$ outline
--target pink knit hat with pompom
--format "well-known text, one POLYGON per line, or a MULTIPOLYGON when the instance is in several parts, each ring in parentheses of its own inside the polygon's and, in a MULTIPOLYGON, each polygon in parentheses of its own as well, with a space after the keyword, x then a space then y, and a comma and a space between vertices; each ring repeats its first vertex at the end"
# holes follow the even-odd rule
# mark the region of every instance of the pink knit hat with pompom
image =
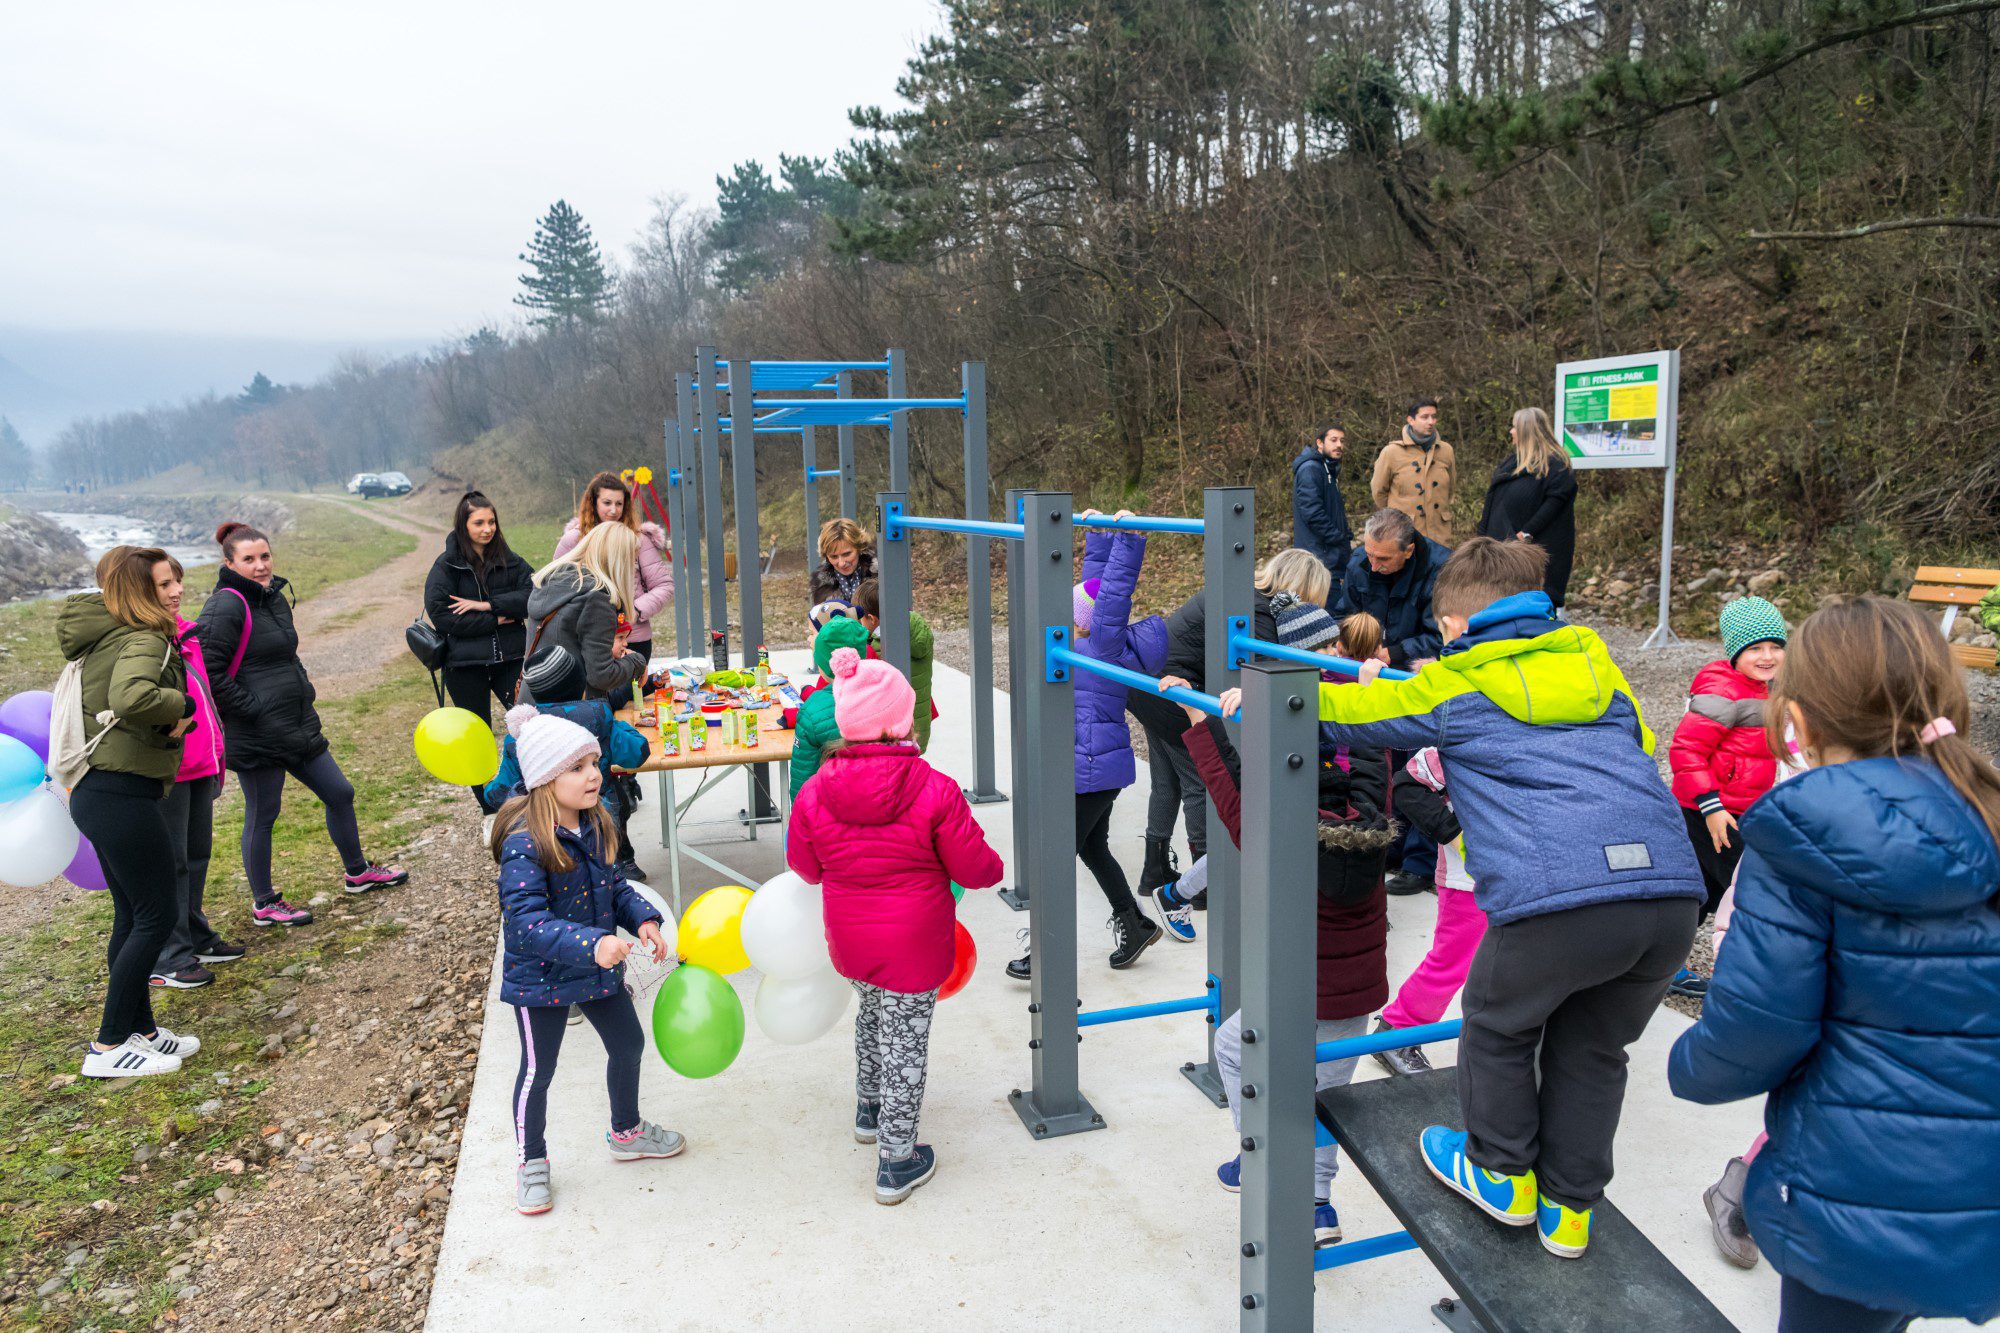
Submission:
POLYGON ((863 659, 853 647, 840 647, 830 657, 835 718, 841 737, 856 742, 909 738, 912 730, 915 695, 913 687, 893 665, 878 659, 863 659))

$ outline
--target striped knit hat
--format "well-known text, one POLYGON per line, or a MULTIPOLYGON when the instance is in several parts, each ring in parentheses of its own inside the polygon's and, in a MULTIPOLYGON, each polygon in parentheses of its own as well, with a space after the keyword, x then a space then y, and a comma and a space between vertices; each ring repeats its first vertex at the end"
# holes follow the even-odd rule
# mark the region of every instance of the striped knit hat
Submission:
POLYGON ((1334 644, 1339 639, 1339 626, 1325 608, 1305 602, 1294 602, 1277 611, 1276 618, 1279 644, 1309 651, 1320 651, 1325 646, 1334 644))
POLYGON ((1760 597, 1746 596, 1730 602, 1721 608, 1720 625, 1726 658, 1733 666, 1738 656, 1749 647, 1761 642, 1773 642, 1781 646, 1787 643, 1788 630, 1784 617, 1772 603, 1760 597))
POLYGON ((1073 588, 1073 623, 1080 633, 1089 633, 1095 601, 1101 587, 1101 579, 1093 578, 1075 584, 1073 588))

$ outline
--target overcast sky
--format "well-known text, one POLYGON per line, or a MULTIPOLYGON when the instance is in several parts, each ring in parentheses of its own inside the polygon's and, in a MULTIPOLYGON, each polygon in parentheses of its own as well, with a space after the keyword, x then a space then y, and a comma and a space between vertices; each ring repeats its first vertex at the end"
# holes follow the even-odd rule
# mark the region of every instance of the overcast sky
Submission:
POLYGON ((95 0, 82 4, 0 3, 0 325, 377 341, 433 337, 512 317, 517 261, 539 215, 559 196, 581 211, 608 255, 621 256, 664 192, 712 203, 716 175, 753 156, 773 170, 779 151, 828 155, 848 140, 847 108, 895 101, 894 83, 922 36, 940 25, 932 0, 737 0, 733 3, 357 2, 299 4, 95 0))

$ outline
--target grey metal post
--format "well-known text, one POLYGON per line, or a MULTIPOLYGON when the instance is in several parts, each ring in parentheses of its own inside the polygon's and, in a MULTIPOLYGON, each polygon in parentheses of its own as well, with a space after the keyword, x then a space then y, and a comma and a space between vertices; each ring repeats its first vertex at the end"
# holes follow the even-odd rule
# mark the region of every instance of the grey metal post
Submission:
POLYGON ((661 475, 666 484, 665 498, 668 523, 671 529, 669 551, 670 573, 674 580, 675 644, 677 658, 689 655, 690 634, 687 599, 682 593, 688 586, 683 552, 689 540, 682 504, 684 492, 680 467, 680 431, 677 421, 668 418, 663 424, 665 464, 661 475))
MULTIPOLYGON (((1204 492, 1205 691, 1217 695, 1238 683, 1238 674, 1229 668, 1227 642, 1230 616, 1252 616, 1255 536, 1252 488, 1210 488, 1204 492)), ((1210 984, 1217 989, 1217 1014, 1223 1019, 1239 1007, 1238 969, 1242 879, 1238 846, 1229 837, 1212 797, 1207 809, 1209 880, 1207 958, 1210 984)), ((1213 1023, 1207 1033, 1205 1062, 1184 1064, 1183 1073, 1219 1107, 1227 1104, 1213 1052, 1213 1023)))
MULTIPOLYGON (((974 804, 1004 801, 1007 797, 997 786, 994 732, 992 638, 991 548, 988 539, 974 538, 967 542, 968 598, 968 625, 970 632, 974 785, 965 792, 974 804)), ((967 361, 962 367, 964 463, 967 519, 990 521, 985 363, 967 361)))
POLYGON ((819 525, 818 482, 814 475, 818 468, 815 427, 808 425, 801 428, 804 487, 805 536, 804 541, 808 571, 812 568, 816 553, 816 544, 819 525))
POLYGON ((1679 381, 1679 351, 1670 350, 1660 420, 1666 433, 1666 447, 1663 488, 1663 508, 1657 625, 1642 644, 1642 649, 1673 646, 1683 642, 1671 627, 1670 614, 1674 518, 1677 462, 1679 381))
POLYGON ((726 585, 725 538, 721 483, 720 436, 715 347, 697 346, 697 407, 700 433, 703 530, 708 566, 708 618, 711 635, 718 632, 723 636, 724 660, 717 665, 726 668, 727 633, 729 622, 726 585))
MULTIPOLYGON (((1018 793, 1034 778, 1033 759, 1027 744, 1025 704, 1031 671, 1035 669, 1035 653, 1039 647, 1029 626, 1028 599, 1024 569, 1024 542, 1005 542, 1010 676, 1010 782, 1018 793)), ((1031 899, 1031 847, 1033 832, 1028 828, 1026 807, 1018 800, 1013 823, 1012 885, 999 890, 1000 899, 1016 911, 1028 911, 1031 899)), ((1022 504, 1029 492, 1010 488, 1005 494, 1005 522, 1022 522, 1022 504)))
POLYGON ((747 360, 730 361, 731 458, 738 567, 738 596, 742 659, 746 668, 754 666, 756 650, 763 638, 761 594, 761 548, 757 499, 757 458, 751 363, 747 360))
MULTIPOLYGON (((836 426, 836 434, 840 474, 840 515, 853 520, 857 515, 857 501, 855 467, 855 427, 851 424, 841 424, 836 426)), ((836 374, 836 399, 852 399, 852 372, 842 371, 836 374)))
MULTIPOLYGON (((905 493, 909 492, 908 423, 906 412, 895 412, 891 414, 889 453, 889 490, 905 493)), ((887 394, 890 399, 908 398, 906 355, 902 349, 890 349, 887 353, 887 394)))
POLYGON ((1318 677, 1311 667, 1253 664, 1242 672, 1243 701, 1239 739, 1242 779, 1242 986, 1241 1329, 1248 1333, 1288 1333, 1313 1326, 1314 1273, 1310 1205, 1302 1183, 1311 1177, 1314 1146, 1314 1049, 1315 921, 1318 677))
POLYGON ((707 628, 702 574, 704 525, 701 520, 700 445, 696 427, 697 407, 693 375, 676 374, 676 397, 681 478, 681 516, 685 534, 675 545, 682 566, 676 587, 676 600, 685 604, 690 641, 682 656, 706 656, 707 628))
POLYGON ((1038 492, 1027 496, 1024 520, 1028 616, 1010 630, 1023 647, 1017 656, 1024 667, 1011 686, 1026 695, 1026 751, 1034 756, 1034 771, 1016 782, 1018 819, 1034 831, 1029 850, 1033 865, 1034 905, 1030 915, 1032 1088, 1010 1092, 1011 1102, 1030 1133, 1039 1140, 1103 1127, 1104 1122, 1078 1090, 1078 1012, 1075 834, 1074 685, 1070 670, 1047 671, 1044 631, 1071 643, 1072 494, 1038 492))
POLYGON ((900 493, 886 492, 878 495, 880 522, 878 533, 878 590, 883 658, 909 676, 911 648, 909 630, 912 595, 911 533, 905 528, 896 540, 891 540, 888 516, 893 505, 906 512, 907 497, 900 493))

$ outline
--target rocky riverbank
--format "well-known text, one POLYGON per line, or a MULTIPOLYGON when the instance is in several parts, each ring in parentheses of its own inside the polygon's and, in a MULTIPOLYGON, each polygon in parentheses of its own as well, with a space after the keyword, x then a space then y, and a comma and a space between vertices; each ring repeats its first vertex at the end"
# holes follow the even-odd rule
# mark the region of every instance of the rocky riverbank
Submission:
POLYGON ((91 570, 84 545, 71 531, 27 508, 0 504, 0 602, 7 602, 89 582, 91 570))
POLYGON ((239 519, 275 535, 292 527, 293 512, 289 505, 272 497, 246 494, 230 495, 173 496, 108 492, 80 494, 30 492, 11 497, 16 508, 59 512, 119 514, 141 519, 154 529, 158 540, 169 545, 196 545, 211 542, 216 526, 226 519, 239 519))

